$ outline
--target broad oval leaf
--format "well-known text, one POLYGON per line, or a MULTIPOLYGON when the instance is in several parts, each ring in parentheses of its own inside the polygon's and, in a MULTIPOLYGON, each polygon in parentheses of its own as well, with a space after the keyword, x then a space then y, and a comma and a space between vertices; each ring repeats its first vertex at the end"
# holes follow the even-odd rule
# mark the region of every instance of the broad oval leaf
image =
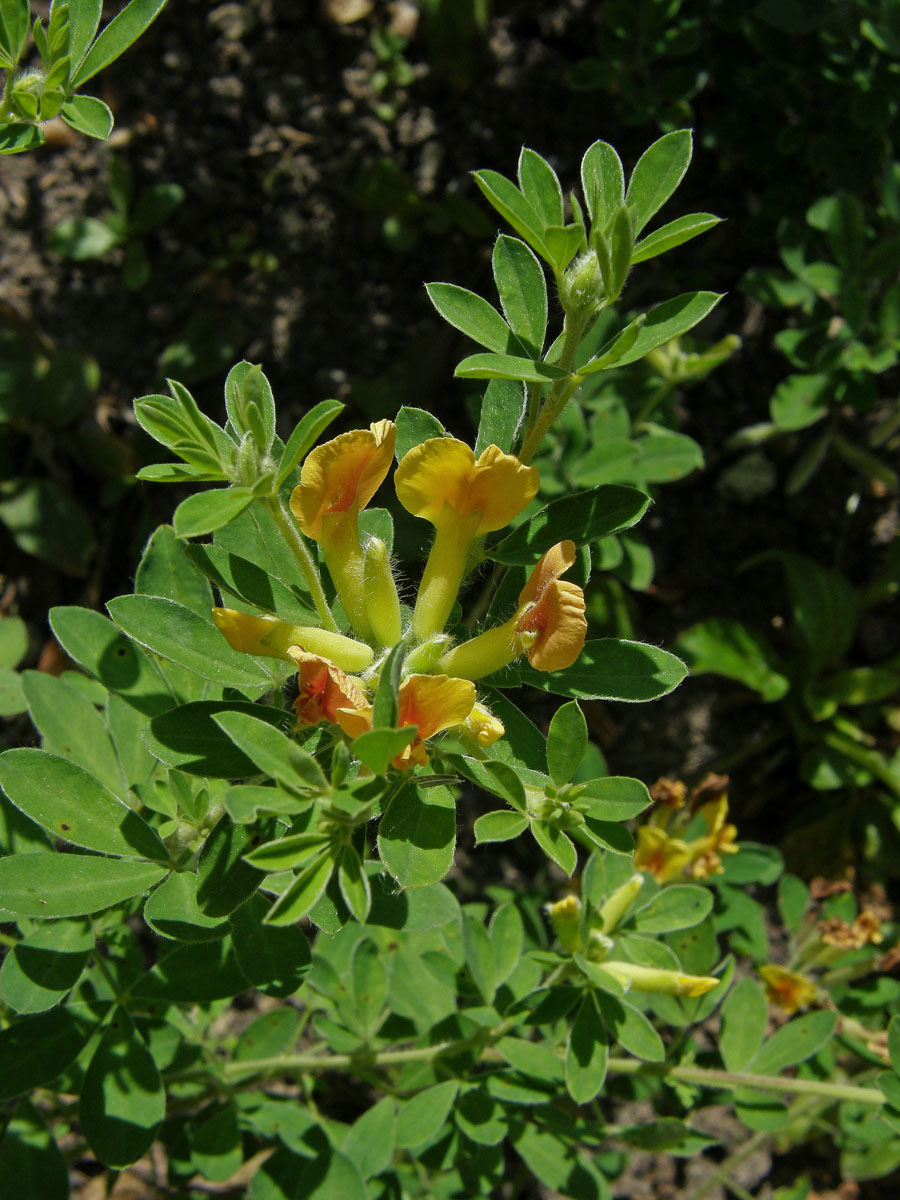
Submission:
POLYGON ((167 873, 163 867, 132 860, 38 851, 13 855, 0 859, 0 894, 4 911, 18 915, 42 918, 66 917, 95 913, 135 896, 148 893, 167 873))

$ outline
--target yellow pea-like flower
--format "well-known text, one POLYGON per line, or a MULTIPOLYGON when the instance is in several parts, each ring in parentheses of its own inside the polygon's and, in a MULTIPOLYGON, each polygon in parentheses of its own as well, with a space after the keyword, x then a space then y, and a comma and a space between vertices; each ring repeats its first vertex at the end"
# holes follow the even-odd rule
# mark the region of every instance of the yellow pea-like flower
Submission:
POLYGON ((360 636, 371 637, 371 627, 366 607, 364 554, 358 533, 358 514, 370 501, 388 473, 393 457, 397 428, 392 421, 384 420, 372 424, 368 430, 350 431, 314 449, 306 458, 301 469, 301 481, 291 494, 290 507, 302 532, 322 546, 326 564, 344 609, 353 627, 360 636))
POLYGON ((315 724, 325 720, 337 724, 337 709, 342 708, 359 709, 367 706, 367 700, 358 683, 328 659, 291 647, 287 653, 298 667, 298 695, 293 706, 300 725, 315 724))
POLYGON ((554 671, 573 665, 584 646, 587 630, 584 597, 581 587, 558 578, 575 562, 575 545, 568 539, 550 548, 534 567, 526 584, 520 593, 517 611, 510 620, 447 652, 439 661, 439 668, 464 678, 477 679, 501 669, 524 653, 535 670, 554 671))
POLYGON ((539 487, 539 472, 491 444, 478 458, 465 443, 451 438, 434 438, 411 449, 400 462, 394 479, 399 500, 409 512, 434 524, 436 532, 419 591, 412 624, 413 631, 421 641, 443 630, 463 579, 468 552, 475 538, 504 527, 531 502, 539 487))
MULTIPOLYGON (((398 727, 417 725, 417 733, 412 743, 404 748, 391 762, 397 769, 405 770, 415 764, 427 764, 428 756, 424 743, 428 738, 445 729, 465 723, 475 703, 475 687, 470 681, 451 678, 444 675, 410 675, 400 686, 398 694, 398 727)), ((337 722, 348 736, 354 738, 372 728, 372 707, 358 709, 338 708, 336 712, 337 722)))

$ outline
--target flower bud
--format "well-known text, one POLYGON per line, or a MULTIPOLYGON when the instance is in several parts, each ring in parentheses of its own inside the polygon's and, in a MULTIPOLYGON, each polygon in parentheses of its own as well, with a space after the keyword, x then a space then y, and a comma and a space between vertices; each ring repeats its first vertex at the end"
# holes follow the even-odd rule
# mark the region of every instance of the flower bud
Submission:
POLYGON ((631 988, 652 993, 662 993, 690 998, 698 997, 713 989, 721 982, 720 978, 709 976, 695 976, 667 969, 653 968, 625 962, 605 961, 602 967, 612 975, 627 989, 631 988))
POLYGON ((625 915, 641 890, 643 885, 643 876, 639 873, 635 873, 627 882, 615 890, 605 902, 599 910, 600 928, 605 935, 614 930, 625 915))
POLYGON ((548 906, 548 912, 559 942, 567 953, 574 953, 581 949, 582 945, 581 933, 581 902, 577 896, 571 894, 548 906))
POLYGON ((592 314, 601 307, 606 298, 606 291, 596 251, 591 249, 577 258, 564 274, 560 290, 560 299, 565 313, 578 312, 584 314, 592 314))
POLYGON ((402 638, 402 625, 399 599, 386 546, 382 540, 373 536, 366 543, 364 553, 364 589, 366 612, 372 632, 382 647, 395 646, 402 638))

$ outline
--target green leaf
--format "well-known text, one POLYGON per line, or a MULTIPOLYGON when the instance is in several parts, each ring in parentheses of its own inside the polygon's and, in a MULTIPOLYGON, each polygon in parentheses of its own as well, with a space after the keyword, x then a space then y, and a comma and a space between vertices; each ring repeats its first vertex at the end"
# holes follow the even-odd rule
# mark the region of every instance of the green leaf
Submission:
POLYGON ((233 367, 226 378, 225 389, 225 404, 228 418, 239 440, 249 433, 254 440, 261 453, 269 454, 275 437, 276 409, 271 386, 260 366, 243 361, 233 367))
POLYGON ((196 895, 199 908, 205 916, 215 918, 227 917, 256 892, 262 880, 260 873, 246 861, 248 852, 272 835, 274 825, 271 821, 253 828, 234 824, 224 815, 217 823, 207 838, 199 857, 197 867, 196 895))
POLYGON ((661 427, 651 425, 648 432, 636 440, 639 454, 635 469, 636 481, 645 486, 650 484, 671 482, 683 478, 695 470, 702 469, 704 465, 703 453, 698 443, 686 435, 672 432, 661 427))
POLYGON ((151 754, 168 767, 183 770, 189 774, 229 779, 247 778, 258 774, 258 769, 251 759, 239 749, 213 718, 228 712, 244 713, 277 727, 288 722, 287 714, 275 708, 236 701, 199 701, 174 708, 152 719, 143 736, 144 743, 151 754))
MULTIPOLYGON (((473 292, 453 284, 443 283, 426 284, 426 290, 433 305, 446 321, 475 342, 501 355, 510 349, 511 331, 503 317, 489 302, 473 292)), ((402 457, 398 449, 398 458, 402 457)))
POLYGON ((114 622, 139 644, 162 658, 176 663, 204 679, 214 682, 259 693, 271 686, 271 677, 254 664, 250 657, 233 650, 213 624, 184 606, 165 598, 125 594, 110 601, 107 607, 114 622))
POLYGON ((71 127, 77 131, 98 140, 107 141, 113 129, 114 121, 112 112, 104 102, 96 97, 84 96, 74 96, 63 103, 60 113, 63 120, 71 127))
POLYGON ((244 487, 230 486, 222 489, 194 493, 180 503, 174 514, 173 525, 178 538, 198 537, 216 530, 227 524, 241 514, 254 500, 253 489, 244 487))
POLYGON ((830 666, 848 650, 854 640, 860 603, 856 592, 844 575, 837 571, 819 564, 800 554, 774 550, 757 557, 756 562, 771 559, 779 563, 785 572, 794 624, 803 640, 809 661, 814 667, 830 666))
POLYGON ((371 906, 371 890, 367 873, 359 854, 352 845, 345 845, 342 851, 338 863, 338 885, 342 896, 353 917, 360 923, 365 923, 371 906))
POLYGON ((42 145, 44 141, 44 132, 34 124, 17 122, 0 127, 0 156, 24 152, 42 145))
POLYGON ((69 656, 109 690, 121 695, 142 712, 155 714, 172 707, 174 702, 159 674, 142 651, 105 616, 85 608, 60 606, 50 610, 49 621, 56 638, 69 656))
POLYGON ((39 1197, 43 1200, 69 1200, 70 1193, 67 1162, 37 1110, 26 1100, 21 1100, 7 1123, 0 1146, 0 1178, 16 1181, 16 1186, 23 1196, 39 1197))
POLYGON ((790 688, 790 680, 778 670, 780 663, 767 640, 749 629, 739 621, 727 618, 711 618, 691 627, 677 638, 676 649, 683 654, 693 674, 712 673, 736 680, 757 691, 764 700, 771 702, 782 698, 790 688))
POLYGON ((168 852, 156 833, 134 812, 118 800, 96 779, 81 767, 65 758, 32 748, 17 748, 5 752, 0 758, 0 784, 8 798, 27 816, 56 837, 77 846, 109 854, 168 860, 168 852))
POLYGON ((73 70, 77 68, 87 51, 96 34, 102 11, 102 0, 70 0, 61 2, 55 0, 51 5, 51 14, 55 14, 57 10, 65 6, 67 10, 68 22, 68 48, 73 70))
POLYGON ((401 680, 403 663, 408 648, 401 642, 393 648, 382 666, 378 684, 373 702, 372 722, 373 727, 381 729, 394 727, 398 719, 398 693, 401 680))
POLYGON ((37 851, 32 853, 13 855, 0 859, 0 894, 4 910, 17 915, 43 918, 66 917, 95 913, 137 895, 149 892, 166 874, 165 868, 132 860, 37 851))
POLYGON ((168 953, 162 955, 153 969, 131 986, 131 993, 141 1000, 168 1001, 190 1003, 202 1003, 219 999, 230 999, 247 988, 248 982, 239 968, 230 939, 224 938, 211 942, 177 945, 168 953))
POLYGON ((738 981, 728 994, 722 1006, 721 1017, 722 1022, 719 1047, 726 1069, 733 1072, 745 1071, 762 1046, 767 1027, 767 1012, 765 996, 762 988, 754 979, 747 977, 738 981))
POLYGON ((807 428, 821 420, 827 415, 834 388, 834 382, 831 376, 824 374, 796 373, 790 375, 778 385, 770 400, 770 412, 772 421, 780 430, 795 431, 807 428))
POLYGON ((381 1174, 390 1164, 393 1157, 395 1142, 396 1105, 393 1097, 386 1096, 373 1105, 354 1121, 341 1144, 341 1150, 356 1165, 364 1179, 381 1174))
MULTIPOLYGON (((600 348, 596 355, 578 368, 579 374, 587 375, 616 366, 621 358, 633 347, 646 321, 646 314, 641 314, 600 348)), ((627 436, 631 422, 626 421, 623 432, 627 436)))
POLYGON ((0 621, 0 666, 11 667, 16 667, 25 656, 28 648, 28 631, 25 623, 20 617, 2 617, 0 621))
POLYGON ((149 26, 165 5, 166 0, 133 0, 107 25, 93 43, 71 80, 71 88, 79 87, 123 53, 149 26))
POLYGON ((768 1038, 748 1065, 750 1071, 755 1074, 775 1074, 812 1056, 831 1039, 837 1025, 838 1017, 837 1012, 815 1011, 793 1019, 768 1038))
POLYGON ((473 981, 485 1004, 491 1004, 497 987, 496 968, 493 944, 482 922, 464 912, 462 926, 462 939, 466 966, 473 981))
POLYGON ((490 923, 489 932, 494 954, 495 978, 498 985, 508 980, 519 964, 524 943, 524 922, 518 908, 511 902, 502 905, 496 909, 490 923))
POLYGON ((476 182, 483 195, 520 236, 546 260, 550 260, 549 253, 543 239, 543 231, 545 223, 532 206, 515 185, 502 175, 490 169, 472 172, 476 182))
POLYGON ((305 1166, 298 1180, 294 1195, 309 1200, 368 1200, 369 1194, 356 1165, 340 1151, 328 1147, 325 1151, 317 1154, 314 1159, 305 1166))
MULTIPOLYGON (((203 544, 187 544, 176 542, 191 563, 211 581, 224 596, 230 595, 250 606, 269 614, 277 614, 280 619, 302 625, 317 625, 320 619, 314 609, 284 583, 255 563, 217 545, 203 544)), ((171 598, 186 603, 184 598, 173 596, 171 598)), ((200 613, 199 608, 193 604, 186 604, 200 613)))
POLYGON ((603 484, 598 487, 553 501, 535 514, 487 552, 493 560, 509 564, 531 565, 548 549, 563 539, 570 539, 579 547, 631 527, 642 517, 650 503, 648 496, 634 488, 616 484, 603 484))
POLYGON ((385 867, 404 889, 423 887, 439 882, 448 872, 452 864, 456 837, 456 817, 453 796, 447 787, 438 786, 419 793, 414 785, 406 784, 390 801, 380 822, 377 841, 380 857, 385 867))
POLYGON ((605 256, 600 258, 601 271, 604 275, 604 282, 607 295, 613 298, 618 297, 624 285, 631 262, 634 238, 629 208, 622 203, 617 209, 605 233, 606 240, 609 247, 608 271, 605 267, 605 256))
POLYGON ((635 1057, 650 1062, 662 1062, 665 1058, 665 1047, 661 1037, 646 1016, 619 997, 598 989, 594 994, 594 998, 613 1041, 635 1057))
POLYGON ((72 496, 53 480, 38 478, 10 482, 4 497, 0 502, 0 520, 23 551, 52 563, 57 568, 79 575, 84 574, 94 554, 96 545, 93 526, 82 508, 72 496))
POLYGON ((395 1129, 395 1144, 400 1149, 412 1149, 425 1144, 434 1139, 444 1126, 458 1093, 459 1085, 454 1079, 424 1089, 408 1100, 400 1103, 395 1129))
POLYGON ((612 776, 590 780, 580 786, 579 802, 592 817, 600 821, 615 822, 632 819, 649 807, 652 802, 647 786, 633 778, 612 776))
POLYGON ((700 291, 681 295, 659 305, 646 314, 646 319, 631 349, 618 359, 616 366, 624 366, 639 360, 653 349, 666 343, 690 330, 712 311, 722 298, 719 294, 700 291))
POLYGON ((661 227, 636 245, 632 255, 632 265, 648 260, 668 251, 699 235, 718 224, 721 219, 709 213, 695 213, 683 216, 661 227))
POLYGON ((612 146, 605 142, 599 141, 593 144, 584 155, 581 166, 582 187, 588 211, 595 226, 603 229, 625 197, 624 172, 619 156, 612 146))
POLYGON ((163 525, 155 530, 144 549, 135 579, 134 591, 145 595, 160 596, 176 601, 204 617, 208 615, 214 602, 209 584, 195 563, 184 542, 180 541, 171 526, 163 525))
POLYGON ((522 193, 546 225, 561 225, 564 220, 564 202, 561 186, 553 168, 544 158, 529 148, 522 147, 518 165, 518 182, 522 193))
MULTIPOLYGON (((243 1161, 242 1139, 236 1104, 232 1101, 204 1110, 202 1117, 194 1120, 190 1128, 191 1162, 193 1168, 206 1179, 214 1183, 223 1183, 236 1173, 243 1161)), ((281 1014, 277 1012, 269 1013, 268 1017, 276 1017, 285 1013, 283 1009, 281 1014)))
POLYGON ((261 771, 273 778, 288 790, 305 789, 325 790, 328 782, 315 759, 267 719, 261 719, 254 714, 240 711, 227 711, 217 715, 213 714, 212 719, 261 771))
POLYGON ((474 824, 473 831, 475 835, 476 845, 492 842, 498 842, 510 840, 518 836, 527 828, 529 823, 528 819, 524 814, 503 810, 497 810, 478 817, 474 824))
POLYGON ((30 17, 30 6, 27 0, 4 0, 0 7, 0 51, 2 55, 1 65, 12 68, 18 61, 28 36, 30 17))
POLYGON ((290 996, 299 988, 309 969, 311 961, 309 942, 300 928, 295 925, 281 927, 265 924, 263 919, 269 905, 258 895, 235 910, 230 917, 235 952, 241 969, 251 983, 266 994, 278 998, 290 996))
POLYGON ((567 377, 569 373, 561 368, 543 362, 501 353, 494 354, 477 354, 466 358, 459 363, 454 373, 455 377, 467 379, 506 379, 534 383, 544 383, 567 377))
POLYGON ((701 923, 711 911, 713 906, 713 894, 709 889, 697 886, 676 884, 660 890, 648 904, 634 912, 632 918, 637 931, 646 934, 651 933, 656 934, 691 928, 701 923))
POLYGON ((576 700, 559 707, 552 718, 547 737, 547 756, 550 775, 556 785, 560 786, 571 781, 587 749, 588 741, 588 733, 586 721, 576 700))
POLYGON ((570 878, 573 874, 577 865, 577 852, 570 838, 559 828, 543 820, 532 820, 531 825, 531 831, 538 844, 545 854, 570 878))
POLYGON ((36 1013, 45 1011, 57 1005, 77 983, 94 944, 94 937, 88 922, 59 920, 43 923, 9 950, 0 968, 0 999, 17 1013, 36 1013))
POLYGON ((650 146, 639 159, 630 178, 625 200, 632 214, 635 236, 639 233, 656 212, 663 206, 679 185, 690 163, 692 154, 692 135, 690 130, 676 130, 665 135, 650 146))
POLYGON ((402 406, 397 413, 396 422, 397 431, 395 449, 395 458, 399 461, 414 447, 428 440, 445 436, 445 430, 440 421, 427 411, 409 406, 402 406))
POLYGON ((51 249, 60 256, 75 261, 86 261, 102 257, 120 243, 120 236, 110 225, 103 221, 92 217, 80 217, 65 220, 56 225, 51 232, 49 242, 51 249))
MULTIPOLYGON (((115 749, 103 718, 81 689, 71 683, 72 677, 79 678, 73 671, 59 678, 40 671, 27 671, 22 674, 22 686, 32 720, 41 732, 43 749, 67 759, 88 771, 110 792, 123 799, 127 797, 127 788, 115 749)), ((2 782, 2 758, 0 758, 0 782, 2 782)))
POLYGON ((900 1076, 900 1016, 894 1016, 891 1017, 888 1027, 888 1034, 887 1043, 891 1064, 895 1072, 900 1076))
POLYGON ((174 873, 153 892, 144 905, 143 915, 146 922, 154 931, 164 938, 189 942, 200 942, 214 940, 229 934, 228 922, 203 913, 197 903, 197 876, 190 871, 174 873))
POLYGON ((605 1082, 609 1053, 606 1029, 602 1021, 592 994, 587 993, 581 1001, 570 1029, 566 1050, 565 1070, 567 1090, 576 1104, 588 1104, 599 1094, 605 1082))
POLYGON ((280 462, 273 490, 278 491, 298 464, 303 460, 314 443, 333 420, 343 411, 344 405, 335 400, 325 400, 314 406, 301 420, 294 429, 286 444, 280 462))
POLYGON ((22 685, 22 679, 21 675, 7 667, 0 667, 0 716, 9 717, 17 715, 26 711, 27 704, 22 685))
POLYGON ((150 1146, 165 1115, 165 1094, 157 1067, 149 1050, 137 1032, 127 1011, 120 1007, 113 1015, 111 1023, 92 1058, 85 1075, 79 1102, 79 1121, 82 1132, 97 1158, 108 1167, 122 1168, 138 1160, 150 1146))
POLYGON ((387 770, 393 758, 415 739, 417 731, 417 726, 407 726, 398 729, 390 728, 374 728, 364 733, 353 741, 353 753, 362 764, 378 775, 383 775, 387 770))
POLYGON ((585 700, 601 699, 640 702, 655 699, 672 691, 688 673, 680 659, 658 648, 641 643, 607 638, 587 642, 577 662, 571 667, 553 673, 541 673, 524 664, 515 667, 515 675, 497 673, 486 680, 492 686, 517 686, 521 683, 555 694, 585 700))
POLYGON ((325 890, 335 867, 335 860, 331 853, 326 851, 307 865, 274 904, 265 918, 267 924, 278 926, 292 925, 306 916, 325 890))
POLYGON ((763 886, 771 885, 778 879, 784 868, 783 857, 776 847, 741 840, 737 853, 726 856, 722 864, 722 873, 716 877, 723 882, 738 884, 753 883, 763 886))
POLYGON ((13 1022, 0 1031, 0 1101, 4 1102, 27 1093, 34 1088, 50 1082, 68 1068, 86 1044, 93 1030, 93 1025, 67 1008, 56 1008, 46 1013, 13 1022))
POLYGON ((783 922, 791 933, 797 932, 809 906, 810 898, 810 890, 804 882, 794 875, 786 874, 780 879, 778 887, 778 906, 783 922))
MULTIPOLYGON (((547 289, 543 270, 531 249, 520 240, 501 234, 494 244, 492 259, 493 272, 505 319, 532 358, 540 358, 545 340, 548 317, 547 289)), ((503 353, 508 346, 488 345, 489 349, 503 353)))
POLYGON ((332 838, 327 832, 308 831, 279 837, 275 840, 256 845, 257 837, 252 844, 256 846, 245 855, 246 861, 260 871, 271 872, 305 869, 313 860, 318 861, 324 852, 331 846, 332 838))
POLYGON ((488 382, 482 401, 475 451, 477 457, 491 444, 508 453, 512 451, 525 411, 525 389, 520 381, 496 379, 488 382))

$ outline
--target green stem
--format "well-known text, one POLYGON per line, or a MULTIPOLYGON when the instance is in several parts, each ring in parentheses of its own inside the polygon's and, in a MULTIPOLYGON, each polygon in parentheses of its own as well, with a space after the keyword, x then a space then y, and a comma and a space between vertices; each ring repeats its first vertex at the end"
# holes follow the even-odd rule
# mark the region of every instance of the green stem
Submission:
POLYGON ((610 1059, 608 1067, 610 1073, 652 1075, 710 1087, 748 1088, 752 1090, 814 1096, 832 1100, 845 1100, 878 1106, 884 1104, 884 1098, 879 1089, 817 1080, 758 1075, 685 1065, 652 1064, 633 1059, 610 1059))
POLYGON ((324 627, 333 632, 338 632, 338 626, 329 608, 319 574, 310 552, 280 499, 273 495, 265 498, 265 502, 282 536, 297 560, 303 574, 308 590, 324 627))
MULTIPOLYGON (((581 375, 575 374, 554 383, 543 406, 535 416, 530 418, 523 436, 522 448, 518 456, 521 462, 527 465, 533 458, 549 428, 562 412, 568 400, 582 381, 581 375)), ((563 329, 564 341, 558 364, 562 370, 571 371, 577 349, 593 314, 571 313, 566 316, 563 329)))

